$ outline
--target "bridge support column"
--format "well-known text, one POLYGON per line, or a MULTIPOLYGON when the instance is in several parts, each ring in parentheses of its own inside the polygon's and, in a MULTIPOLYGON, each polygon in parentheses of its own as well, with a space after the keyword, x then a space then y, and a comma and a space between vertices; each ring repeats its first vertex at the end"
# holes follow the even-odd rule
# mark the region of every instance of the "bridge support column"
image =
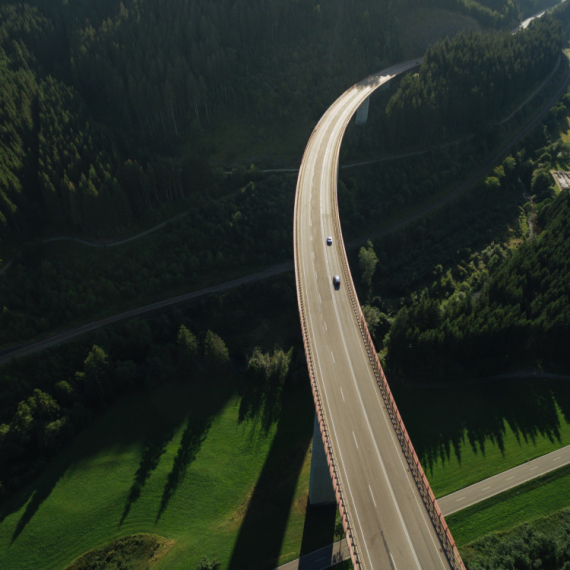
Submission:
POLYGON ((367 122, 369 107, 370 99, 368 96, 363 102, 357 110, 356 115, 356 125, 360 125, 367 122))
POLYGON ((321 434, 316 412, 315 414, 313 435, 312 454, 309 493, 309 501, 311 505, 324 505, 336 503, 336 499, 321 434))

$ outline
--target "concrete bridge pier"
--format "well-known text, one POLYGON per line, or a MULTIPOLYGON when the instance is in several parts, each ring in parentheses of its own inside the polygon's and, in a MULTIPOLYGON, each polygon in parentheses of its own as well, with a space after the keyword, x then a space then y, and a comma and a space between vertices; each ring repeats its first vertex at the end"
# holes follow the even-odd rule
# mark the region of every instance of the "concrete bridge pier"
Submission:
POLYGON ((356 115, 356 125, 361 125, 366 123, 367 121, 369 109, 370 98, 368 96, 362 103, 357 110, 356 115))
POLYGON ((320 505, 326 505, 337 502, 332 482, 328 464, 318 421, 317 414, 315 413, 313 436, 312 454, 310 478, 309 491, 309 501, 311 506, 320 505))

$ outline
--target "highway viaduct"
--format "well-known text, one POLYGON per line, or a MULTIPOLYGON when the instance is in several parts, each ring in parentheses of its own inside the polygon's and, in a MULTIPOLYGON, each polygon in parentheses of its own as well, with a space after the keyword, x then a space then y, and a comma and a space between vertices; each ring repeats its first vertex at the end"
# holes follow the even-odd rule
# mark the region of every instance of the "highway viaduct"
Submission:
POLYGON ((355 569, 465 569, 410 441, 383 373, 359 305, 348 265, 339 219, 336 193, 340 144, 349 120, 371 93, 394 77, 419 65, 419 59, 388 68, 361 81, 346 91, 327 111, 315 128, 306 147, 297 182, 294 222, 295 269, 299 309, 306 354, 318 421, 329 470, 355 569), (333 284, 333 275, 340 276, 340 287, 333 284), (332 244, 326 242, 330 235, 332 244))

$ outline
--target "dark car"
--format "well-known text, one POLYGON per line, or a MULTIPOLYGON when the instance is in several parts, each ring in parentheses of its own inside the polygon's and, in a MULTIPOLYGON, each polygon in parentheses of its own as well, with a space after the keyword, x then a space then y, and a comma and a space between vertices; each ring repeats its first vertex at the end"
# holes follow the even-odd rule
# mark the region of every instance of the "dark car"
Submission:
POLYGON ((326 242, 328 246, 332 245, 333 239, 330 235, 328 238, 327 236, 326 242))
POLYGON ((338 275, 334 275, 333 278, 333 286, 336 288, 334 289, 339 289, 340 285, 340 278, 338 275))

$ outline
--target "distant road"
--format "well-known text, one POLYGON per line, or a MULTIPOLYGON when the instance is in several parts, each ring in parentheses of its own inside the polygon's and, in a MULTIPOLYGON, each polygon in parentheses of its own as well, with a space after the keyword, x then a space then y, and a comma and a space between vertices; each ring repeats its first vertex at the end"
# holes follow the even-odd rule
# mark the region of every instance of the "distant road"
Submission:
POLYGON ((265 269, 260 272, 223 283, 147 305, 87 324, 44 339, 15 347, 6 349, 0 358, 0 366, 14 358, 31 354, 59 344, 86 333, 107 325, 138 316, 214 293, 218 293, 244 285, 269 278, 293 270, 293 262, 288 262, 265 269))
MULTIPOLYGON (((483 480, 437 500, 444 515, 447 516, 548 473, 556 469, 570 464, 570 445, 483 480)), ((281 566, 276 570, 322 570, 350 558, 350 553, 345 539, 337 542, 281 566)))
POLYGON ((563 466, 570 464, 570 445, 530 461, 446 496, 438 500, 443 513, 446 516, 501 493, 528 481, 546 474, 563 466))
POLYGON ((60 241, 71 241, 90 247, 109 247, 122 245, 141 238, 149 234, 154 232, 168 224, 187 215, 189 212, 183 212, 163 222, 140 233, 125 239, 104 241, 91 241, 69 236, 64 236, 45 239, 40 242, 43 243, 50 243, 60 241))

